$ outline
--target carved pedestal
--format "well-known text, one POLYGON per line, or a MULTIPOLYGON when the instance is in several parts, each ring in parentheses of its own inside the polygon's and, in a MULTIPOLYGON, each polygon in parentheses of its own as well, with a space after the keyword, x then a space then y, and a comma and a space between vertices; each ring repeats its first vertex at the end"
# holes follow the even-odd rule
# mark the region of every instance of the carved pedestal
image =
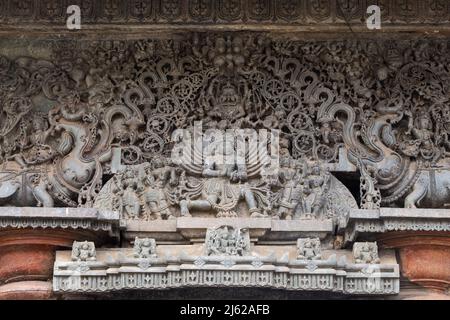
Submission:
POLYGON ((0 299, 47 299, 52 297, 52 285, 50 281, 52 277, 56 249, 70 248, 75 240, 90 240, 100 244, 106 241, 108 233, 112 236, 113 226, 118 217, 114 214, 106 215, 99 214, 96 210, 76 209, 68 210, 58 209, 24 208, 20 210, 8 208, 1 208, 0 218, 0 299))
POLYGON ((392 232, 384 234, 379 237, 379 244, 385 248, 394 248, 398 250, 402 275, 407 278, 412 282, 431 290, 437 290, 443 293, 448 293, 450 286, 450 241, 449 232, 445 232, 405 231, 406 232, 392 232))

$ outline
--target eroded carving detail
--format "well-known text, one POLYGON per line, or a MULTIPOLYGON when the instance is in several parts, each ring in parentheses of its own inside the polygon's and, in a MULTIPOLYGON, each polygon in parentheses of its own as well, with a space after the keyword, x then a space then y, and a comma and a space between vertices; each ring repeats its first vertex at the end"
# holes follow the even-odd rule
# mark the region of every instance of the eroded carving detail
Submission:
POLYGON ((72 255, 71 257, 73 261, 83 262, 90 261, 95 261, 96 259, 96 253, 95 244, 92 242, 85 241, 81 242, 77 241, 74 241, 72 248, 72 255))
POLYGON ((209 229, 207 232, 205 244, 206 248, 206 255, 231 256, 244 256, 250 254, 250 241, 249 234, 248 230, 244 229, 235 228, 230 226, 223 226, 213 229, 209 229))
POLYGON ((136 237, 134 243, 134 247, 133 249, 135 258, 144 258, 146 259, 151 258, 155 258, 156 256, 156 244, 155 239, 145 238, 140 238, 136 237))
POLYGON ((380 262, 380 260, 378 256, 378 247, 376 243, 377 242, 355 242, 353 245, 353 254, 355 261, 355 263, 370 264, 375 264, 380 262))
MULTIPOLYGON (((74 43, 64 42, 55 46, 53 62, 24 58, 13 60, 0 58, 1 98, 0 138, 1 148, 0 197, 2 205, 43 206, 92 206, 112 173, 111 156, 113 147, 122 150, 121 165, 141 165, 147 162, 156 169, 155 158, 168 159, 173 147, 172 135, 175 129, 191 130, 195 121, 203 120, 204 129, 278 129, 280 133, 280 153, 282 157, 334 165, 343 159, 369 172, 373 179, 373 190, 380 190, 382 205, 408 207, 441 207, 450 202, 450 192, 447 183, 450 175, 449 154, 448 69, 447 43, 443 41, 386 41, 376 48, 369 42, 310 42, 271 40, 260 34, 194 34, 185 39, 167 39, 126 42, 83 44, 85 50, 76 50, 74 43), (40 101, 47 101, 45 109, 40 101)), ((245 169, 234 166, 235 173, 211 177, 212 168, 177 168, 179 177, 184 169, 187 182, 204 186, 196 198, 177 193, 180 215, 187 215, 203 207, 220 216, 233 216, 241 212, 228 203, 243 202, 254 216, 277 216, 289 219, 304 211, 316 219, 328 214, 323 194, 336 192, 324 182, 335 179, 315 178, 303 183, 304 188, 282 196, 277 192, 291 187, 267 184, 268 178, 254 171, 247 162, 245 169), (311 211, 299 195, 309 189, 315 190, 310 197, 311 211), (279 209, 270 197, 280 197, 285 205, 292 196, 292 203, 279 209), (217 195, 219 188, 236 195, 227 200, 217 195)), ((137 186, 119 186, 127 217, 135 219, 137 214, 136 195, 148 207, 146 215, 167 219, 179 212, 167 209, 173 200, 164 193, 141 199, 137 186)), ((172 190, 171 181, 163 188, 158 182, 143 184, 145 188, 172 190)), ((377 207, 379 195, 368 193, 372 198, 365 207, 377 207)), ((202 160, 211 167, 218 166, 212 154, 202 160)), ((326 6, 317 1, 315 10, 326 12, 326 6)))
POLYGON ((298 259, 303 260, 319 260, 322 258, 321 251, 320 239, 316 238, 305 238, 303 239, 298 239, 297 242, 298 255, 298 259))

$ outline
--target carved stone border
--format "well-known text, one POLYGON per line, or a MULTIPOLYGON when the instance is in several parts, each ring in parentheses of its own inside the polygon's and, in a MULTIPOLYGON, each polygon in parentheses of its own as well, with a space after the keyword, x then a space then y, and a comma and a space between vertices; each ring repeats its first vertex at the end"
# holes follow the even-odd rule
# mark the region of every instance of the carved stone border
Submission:
POLYGON ((256 30, 271 28, 297 28, 298 31, 309 32, 321 31, 326 32, 338 31, 350 33, 354 31, 369 32, 365 22, 367 15, 366 10, 369 5, 376 4, 381 6, 383 31, 407 30, 418 31, 448 32, 450 27, 450 3, 446 0, 328 0, 324 1, 296 0, 164 0, 23 0, 5 0, 0 2, 0 17, 1 33, 22 32, 30 33, 37 30, 44 33, 55 31, 71 34, 65 27, 67 17, 66 10, 68 6, 74 4, 79 5, 82 11, 82 22, 84 26, 84 32, 95 34, 100 29, 109 30, 103 27, 115 25, 111 32, 117 36, 119 30, 130 32, 135 25, 136 32, 140 32, 196 28, 206 29, 222 28, 256 30))
MULTIPOLYGON (((345 241, 350 242, 355 240, 359 233, 382 233, 392 231, 427 231, 450 232, 450 210, 444 209, 413 209, 391 208, 383 208, 376 210, 351 210, 345 229, 345 241)), ((340 230, 343 230, 342 225, 340 230)))
POLYGON ((242 0, 112 0, 3 0, 0 5, 0 22, 12 22, 19 19, 23 22, 37 21, 42 22, 62 22, 66 14, 66 8, 73 4, 79 5, 87 22, 100 22, 105 24, 131 22, 158 23, 173 23, 178 22, 194 24, 259 22, 307 24, 319 23, 324 24, 335 22, 347 22, 359 23, 366 15, 366 9, 369 5, 376 4, 381 5, 383 21, 402 23, 444 23, 450 21, 450 4, 445 0, 358 0, 354 1, 338 0, 317 1, 303 0, 264 0, 260 1, 242 0))
POLYGON ((3 207, 0 210, 0 229, 19 228, 49 228, 54 229, 58 228, 63 229, 80 229, 111 232, 119 227, 119 217, 118 213, 86 208, 35 208, 3 207))
POLYGON ((258 287, 299 291, 325 291, 353 295, 390 295, 399 293, 399 269, 397 264, 382 264, 378 265, 356 264, 348 264, 340 258, 338 263, 335 257, 330 257, 328 261, 309 262, 298 260, 284 261, 277 259, 268 259, 252 257, 225 257, 219 258, 195 257, 147 259, 144 265, 142 259, 110 259, 106 261, 82 262, 69 262, 60 255, 64 252, 58 252, 54 269, 53 286, 54 291, 58 293, 79 293, 117 291, 132 289, 142 290, 179 288, 186 287, 258 287))

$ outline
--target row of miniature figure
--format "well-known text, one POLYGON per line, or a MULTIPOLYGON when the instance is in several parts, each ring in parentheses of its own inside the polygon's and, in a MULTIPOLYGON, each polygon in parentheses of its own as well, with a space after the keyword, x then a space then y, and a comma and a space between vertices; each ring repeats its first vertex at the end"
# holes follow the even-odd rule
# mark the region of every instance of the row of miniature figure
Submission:
MULTIPOLYGON (((221 227, 209 229, 206 236, 205 247, 207 256, 251 256, 249 231, 246 229, 233 228, 232 226, 221 226, 221 227)), ((353 256, 356 264, 366 264, 379 263, 378 250, 376 242, 356 242, 353 246, 353 256)), ((321 260, 322 256, 320 238, 299 238, 297 242, 298 255, 297 260, 321 260)), ((75 241, 73 245, 71 257, 73 261, 96 261, 96 251, 94 242, 90 242, 86 241, 82 242, 75 241)), ((135 237, 133 253, 135 258, 142 259, 156 258, 156 243, 155 239, 135 237)))

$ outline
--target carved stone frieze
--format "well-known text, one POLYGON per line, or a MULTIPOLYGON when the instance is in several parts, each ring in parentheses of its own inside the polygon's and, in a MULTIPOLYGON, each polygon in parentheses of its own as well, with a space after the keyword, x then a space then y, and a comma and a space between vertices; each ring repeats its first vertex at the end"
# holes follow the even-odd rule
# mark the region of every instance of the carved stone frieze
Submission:
POLYGON ((362 171, 362 207, 368 209, 386 206, 438 208, 450 202, 450 194, 446 185, 450 175, 448 138, 450 118, 448 108, 449 91, 447 41, 385 41, 376 46, 370 41, 348 41, 306 42, 271 39, 262 34, 199 33, 173 38, 154 40, 73 43, 64 41, 52 46, 54 58, 51 62, 29 58, 0 58, 0 98, 2 102, 0 124, 0 203, 6 205, 35 206, 92 207, 108 194, 117 196, 113 205, 129 219, 171 219, 177 216, 189 216, 198 211, 210 211, 220 217, 238 216, 244 206, 250 215, 256 217, 272 216, 286 219, 311 217, 319 220, 357 207, 351 195, 329 172, 345 161, 362 171), (247 150, 239 154, 236 147, 239 137, 235 130, 274 131, 278 139, 279 173, 268 174, 264 157, 256 157, 256 146, 246 138, 247 150), (186 135, 194 142, 194 158, 201 153, 201 162, 187 163, 174 162, 173 153, 182 149, 186 135), (220 164, 218 158, 234 154, 246 161, 220 164), (232 131, 218 138, 207 134, 211 130, 232 131), (196 123, 201 121, 203 140, 197 138, 196 123), (140 174, 143 180, 124 184, 127 175, 136 179, 140 174), (340 196, 349 199, 348 203, 329 200, 340 196))
MULTIPOLYGON (((444 242, 450 230, 450 115, 450 41, 441 36, 450 31, 450 4, 441 0, 335 0, 329 1, 279 0, 140 0, 112 1, 73 0, 82 10, 81 38, 66 40, 66 0, 0 1, 0 55, 0 228, 3 244, 2 259, 10 265, 0 282, 28 276, 49 280, 55 248, 72 247, 72 251, 57 251, 53 277, 54 292, 71 293, 198 287, 240 287, 329 292, 354 295, 391 295, 399 293, 399 264, 410 272, 423 257, 446 257, 444 242), (375 43, 364 22, 369 4, 381 5, 383 34, 375 43), (33 35, 58 30, 58 42, 50 35, 34 40, 12 39, 26 25, 33 35), (386 35, 391 30, 434 31, 432 38, 386 35), (46 266, 28 267, 24 261, 37 251, 46 266), (300 31, 326 31, 314 41, 300 31), (111 29, 102 41, 92 32, 111 29), (343 29, 359 37, 340 37, 343 29), (120 248, 112 248, 111 240, 120 239, 120 248)), ((445 258, 422 273, 402 273, 413 282, 445 266, 445 258)), ((430 277, 438 284, 442 275, 430 277)))
MULTIPOLYGON (((394 23, 413 23, 426 22, 441 23, 450 21, 448 3, 444 0, 429 0, 425 1, 413 0, 322 0, 307 1, 297 0, 220 0, 216 1, 208 0, 122 0, 102 1, 98 2, 93 0, 75 0, 70 3, 79 5, 86 20, 90 23, 96 22, 105 24, 117 22, 126 23, 138 22, 152 24, 169 23, 175 21, 183 21, 187 23, 207 24, 216 23, 254 23, 261 22, 302 24, 325 24, 333 22, 343 22, 347 21, 353 24, 358 24, 365 15, 365 9, 372 4, 381 5, 384 21, 394 23)), ((66 16, 65 12, 66 4, 65 0, 22 0, 20 1, 5 1, 0 22, 9 23, 21 18, 23 22, 43 21, 57 23, 63 23, 66 16)))
POLYGON ((215 174, 221 172, 214 159, 207 158, 204 167, 197 170, 178 165, 171 164, 169 159, 154 159, 153 164, 148 163, 124 166, 102 189, 96 199, 94 205, 97 209, 117 211, 123 220, 169 220, 178 217, 189 217, 211 211, 219 218, 251 216, 258 218, 270 217, 289 220, 296 219, 311 220, 337 219, 344 217, 351 209, 356 208, 356 203, 351 194, 341 183, 318 164, 309 165, 305 162, 285 158, 277 175, 266 180, 260 175, 248 178, 248 184, 233 180, 235 175, 243 175, 247 178, 247 170, 245 166, 235 167, 231 166, 228 174, 218 178, 215 174), (204 176, 199 180, 197 172, 204 176))
POLYGON ((320 239, 316 238, 314 239, 308 238, 304 238, 302 239, 298 239, 297 241, 298 255, 298 259, 301 260, 317 260, 321 259, 321 248, 320 239))
POLYGON ((365 265, 347 263, 345 259, 346 252, 336 252, 345 255, 337 259, 335 254, 322 261, 317 261, 314 268, 304 260, 289 260, 275 255, 263 256, 199 256, 184 253, 185 247, 182 254, 148 259, 148 264, 143 267, 141 259, 131 259, 126 257, 133 256, 133 252, 121 248, 121 251, 99 250, 97 254, 97 261, 85 263, 88 268, 80 269, 79 262, 71 261, 66 252, 57 252, 53 281, 54 290, 58 293, 80 293, 118 291, 126 289, 164 289, 190 287, 258 287, 304 291, 322 291, 353 295, 391 295, 399 293, 399 269, 397 264, 387 262, 369 268, 365 265))
POLYGON ((340 227, 341 232, 345 234, 345 242, 352 242, 362 236, 359 235, 375 234, 379 234, 387 232, 400 231, 425 231, 450 232, 450 212, 446 209, 437 210, 427 209, 416 209, 382 208, 377 210, 352 210, 348 216, 348 220, 340 227))

